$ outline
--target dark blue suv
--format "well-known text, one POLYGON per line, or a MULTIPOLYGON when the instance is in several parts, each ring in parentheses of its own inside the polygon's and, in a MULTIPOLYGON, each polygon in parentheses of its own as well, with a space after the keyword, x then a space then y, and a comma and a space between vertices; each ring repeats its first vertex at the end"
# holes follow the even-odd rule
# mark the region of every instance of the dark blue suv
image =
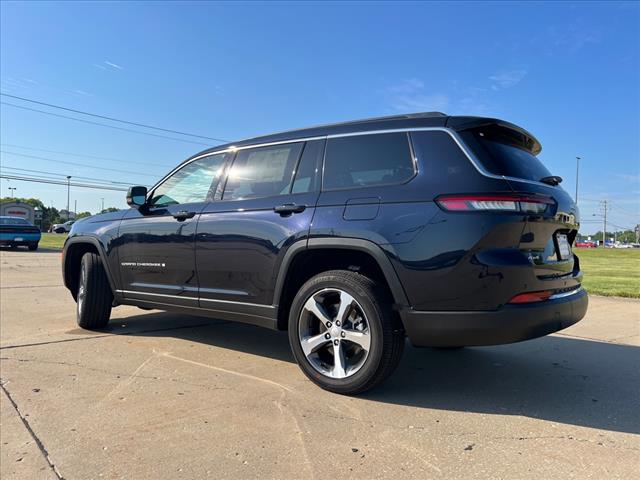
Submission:
POLYGON ((92 330, 106 326, 112 306, 123 304, 162 309, 237 321, 288 331, 293 354, 304 373, 322 388, 341 393, 358 393, 375 386, 392 372, 401 358, 406 336, 416 346, 455 347, 509 343, 542 336, 570 326, 584 317, 588 302, 578 261, 571 248, 580 224, 576 204, 537 158, 541 144, 525 129, 497 119, 423 113, 358 121, 285 132, 212 148, 185 160, 149 191, 144 187, 131 187, 127 196, 129 210, 99 215, 75 224, 64 247, 63 280, 77 302, 78 325, 92 330))

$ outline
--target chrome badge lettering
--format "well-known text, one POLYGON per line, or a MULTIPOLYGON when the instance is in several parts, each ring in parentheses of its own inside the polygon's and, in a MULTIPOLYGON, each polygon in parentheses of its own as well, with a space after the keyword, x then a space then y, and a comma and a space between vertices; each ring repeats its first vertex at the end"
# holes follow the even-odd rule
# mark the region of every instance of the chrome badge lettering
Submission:
POLYGON ((126 267, 160 267, 164 268, 166 265, 165 263, 147 262, 121 262, 121 266, 126 267))

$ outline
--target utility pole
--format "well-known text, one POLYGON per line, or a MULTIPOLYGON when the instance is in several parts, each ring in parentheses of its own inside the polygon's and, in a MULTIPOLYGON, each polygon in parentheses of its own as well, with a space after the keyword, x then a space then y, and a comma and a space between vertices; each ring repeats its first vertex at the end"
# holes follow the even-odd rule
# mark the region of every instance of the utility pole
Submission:
POLYGON ((582 158, 578 156, 576 156, 576 176, 575 195, 575 200, 576 206, 578 203, 578 192, 579 174, 579 162, 582 158))
POLYGON ((66 178, 67 178, 68 189, 67 202, 67 221, 71 220, 70 219, 70 182, 71 176, 68 175, 66 178))
POLYGON ((11 190, 11 198, 15 198, 15 189, 16 191, 17 187, 8 187, 9 190, 11 190))
POLYGON ((604 222, 603 227, 603 248, 605 248, 606 244, 606 238, 607 218, 607 210, 608 206, 607 204, 607 200, 604 200, 603 203, 604 214, 603 219, 604 222))
POLYGON ((104 197, 102 197, 101 200, 101 204, 102 208, 101 209, 101 214, 104 210, 104 197))
POLYGON ((77 215, 77 200, 78 199, 74 200, 74 219, 76 219, 77 215))

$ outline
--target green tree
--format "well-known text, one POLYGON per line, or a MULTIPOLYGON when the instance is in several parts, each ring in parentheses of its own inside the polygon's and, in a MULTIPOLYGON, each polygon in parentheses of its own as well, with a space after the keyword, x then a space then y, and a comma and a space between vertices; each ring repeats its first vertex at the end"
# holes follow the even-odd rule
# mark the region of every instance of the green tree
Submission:
POLYGON ((76 218, 78 220, 82 218, 88 217, 92 215, 89 211, 87 211, 83 212, 77 213, 76 218))

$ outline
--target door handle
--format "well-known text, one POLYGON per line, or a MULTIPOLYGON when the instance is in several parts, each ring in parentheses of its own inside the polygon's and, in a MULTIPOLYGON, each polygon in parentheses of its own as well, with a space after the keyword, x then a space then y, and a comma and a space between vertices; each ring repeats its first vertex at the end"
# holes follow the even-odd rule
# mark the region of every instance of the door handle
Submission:
POLYGON ((178 221, 183 221, 187 219, 189 219, 195 216, 195 212, 191 211, 187 211, 183 210, 184 211, 179 211, 171 215, 178 221))
POLYGON ((279 206, 274 207, 274 212, 282 216, 286 216, 290 215, 294 213, 301 213, 306 209, 306 205, 288 204, 284 204, 279 206))

